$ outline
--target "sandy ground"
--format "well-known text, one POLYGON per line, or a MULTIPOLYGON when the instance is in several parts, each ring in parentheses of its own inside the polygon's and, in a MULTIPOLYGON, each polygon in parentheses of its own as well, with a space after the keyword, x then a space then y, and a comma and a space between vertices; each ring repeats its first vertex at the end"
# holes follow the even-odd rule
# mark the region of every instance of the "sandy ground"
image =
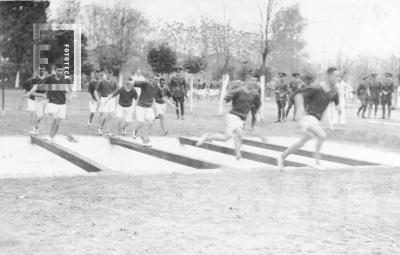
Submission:
MULTIPOLYGON (((0 254, 178 254, 400 254, 400 172, 395 168, 376 167, 372 168, 324 171, 308 170, 297 170, 280 172, 272 170, 225 170, 220 173, 210 173, 186 175, 177 174, 142 176, 103 174, 96 176, 86 176, 26 179, 0 179, 0 254)), ((329 132, 329 139, 348 141, 396 151, 400 148, 398 126, 372 124, 365 120, 352 117, 356 106, 349 106, 348 127, 329 132)), ((212 115, 216 107, 215 103, 197 105, 195 113, 189 113, 185 121, 168 120, 172 135, 195 135, 208 130, 222 130, 223 118, 212 115)), ((0 135, 15 135, 24 134, 30 129, 26 122, 27 113, 17 111, 20 92, 8 91, 6 118, 0 118, 0 135)), ((94 134, 94 130, 83 127, 87 119, 87 95, 78 93, 78 98, 71 106, 61 132, 80 134, 94 134)), ((297 136, 296 128, 293 122, 272 125, 276 113, 273 102, 267 102, 266 120, 259 128, 262 132, 276 136, 297 136)), ((395 112, 393 123, 399 119, 399 112, 395 112)), ((176 117, 170 108, 168 116, 176 117)), ((152 132, 159 133, 157 125, 152 132)))
POLYGON ((242 172, 228 171, 218 174, 178 175, 174 174, 140 177, 112 176, 6 180, 0 180, 0 199, 1 203, 0 222, 0 254, 296 254, 400 254, 400 174, 398 169, 365 170, 353 170, 322 172, 310 170, 284 172, 272 171, 260 171, 242 172))

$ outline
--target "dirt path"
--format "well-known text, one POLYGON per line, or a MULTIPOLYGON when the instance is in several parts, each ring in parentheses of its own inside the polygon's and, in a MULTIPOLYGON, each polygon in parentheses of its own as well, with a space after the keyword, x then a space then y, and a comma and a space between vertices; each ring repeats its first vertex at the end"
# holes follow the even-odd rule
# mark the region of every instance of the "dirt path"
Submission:
POLYGON ((275 171, 255 171, 241 172, 227 171, 220 174, 178 175, 165 175, 141 177, 115 176, 0 180, 0 254, 177 254, 400 254, 400 174, 398 169, 365 169, 326 172, 308 171, 279 172, 275 171))

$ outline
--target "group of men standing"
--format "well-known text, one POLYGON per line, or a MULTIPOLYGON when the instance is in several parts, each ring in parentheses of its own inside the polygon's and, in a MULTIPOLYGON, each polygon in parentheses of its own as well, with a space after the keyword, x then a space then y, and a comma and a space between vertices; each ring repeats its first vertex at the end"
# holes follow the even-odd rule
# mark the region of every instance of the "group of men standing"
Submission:
POLYGON ((370 118, 372 109, 374 106, 374 117, 377 118, 378 105, 381 104, 382 106, 382 119, 390 118, 391 114, 391 109, 392 101, 394 90, 394 86, 393 75, 390 73, 385 73, 384 79, 379 79, 378 73, 372 73, 372 74, 364 76, 357 90, 357 95, 361 103, 361 105, 357 112, 357 116, 361 116, 362 118, 366 118, 365 114, 368 107, 368 118, 370 118), (387 108, 387 116, 386 113, 386 106, 387 108))
POLYGON ((294 103, 294 98, 297 93, 306 86, 305 82, 300 78, 300 73, 293 73, 290 82, 287 78, 287 74, 283 72, 279 72, 279 80, 276 85, 275 92, 275 97, 278 110, 278 117, 276 122, 284 122, 287 118, 292 107, 294 106, 294 117, 296 114, 296 107, 294 103), (287 109, 286 107, 287 104, 287 109))

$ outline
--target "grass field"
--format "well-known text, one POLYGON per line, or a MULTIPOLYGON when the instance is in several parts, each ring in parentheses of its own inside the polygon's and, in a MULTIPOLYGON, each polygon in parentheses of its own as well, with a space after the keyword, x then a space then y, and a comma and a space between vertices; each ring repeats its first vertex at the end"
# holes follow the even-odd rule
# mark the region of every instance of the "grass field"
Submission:
MULTIPOLYGON (((397 168, 376 167, 372 168, 326 171, 298 170, 281 172, 270 170, 225 170, 216 174, 129 176, 121 174, 103 174, 84 177, 21 179, 0 179, 0 254, 222 254, 400 254, 400 173, 397 168)), ((348 125, 328 132, 328 139, 357 143, 372 147, 395 151, 400 148, 399 126, 370 123, 366 120, 355 117, 356 105, 349 105, 348 110, 348 125)), ((168 110, 170 135, 197 135, 206 131, 218 131, 223 129, 223 118, 216 115, 216 103, 196 103, 193 113, 188 112, 185 120, 176 120, 172 109, 168 110)), ((6 115, 0 119, 0 135, 25 135, 30 128, 26 123, 27 114, 17 110, 22 92, 7 90, 6 115)), ((64 133, 95 135, 95 130, 86 127, 87 115, 87 94, 78 93, 77 97, 68 107, 67 118, 59 132, 64 133)), ((296 124, 291 121, 281 124, 273 124, 276 108, 272 101, 266 101, 266 121, 258 126, 257 130, 268 136, 297 136, 296 124)), ((395 110, 391 122, 396 123, 400 116, 395 110)), ((160 131, 157 124, 153 130, 153 135, 158 135, 160 131)))

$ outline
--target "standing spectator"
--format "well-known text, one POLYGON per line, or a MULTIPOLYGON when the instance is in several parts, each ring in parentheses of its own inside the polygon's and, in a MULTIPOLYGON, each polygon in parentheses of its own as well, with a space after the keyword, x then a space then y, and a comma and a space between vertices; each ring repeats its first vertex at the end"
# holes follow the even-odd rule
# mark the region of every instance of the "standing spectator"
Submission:
POLYGON ((172 91, 173 97, 174 103, 175 101, 176 109, 177 119, 181 119, 184 120, 184 102, 186 97, 187 99, 187 85, 185 80, 181 72, 183 70, 180 68, 178 68, 176 75, 171 79, 170 83, 170 87, 172 91))
POLYGON ((285 109, 289 92, 289 87, 286 80, 286 73, 280 72, 279 75, 280 79, 277 84, 275 91, 276 101, 278 108, 278 118, 276 122, 284 122, 286 118, 285 117, 285 109))

